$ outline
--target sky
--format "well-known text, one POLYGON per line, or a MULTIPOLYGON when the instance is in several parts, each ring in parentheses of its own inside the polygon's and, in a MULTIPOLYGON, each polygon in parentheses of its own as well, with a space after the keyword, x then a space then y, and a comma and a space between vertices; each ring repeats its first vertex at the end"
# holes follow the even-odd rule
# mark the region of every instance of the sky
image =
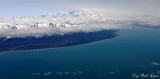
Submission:
POLYGON ((99 9, 115 11, 120 12, 141 13, 150 13, 159 15, 160 13, 160 7, 159 2, 160 4, 160 0, 0 0, 0 16, 32 16, 44 14, 59 12, 64 11, 70 10, 83 9, 99 9))
MULTIPOLYGON (((0 35, 1 36, 9 37, 20 36, 33 35, 37 36, 45 34, 55 34, 59 33, 59 34, 63 33, 74 32, 81 32, 79 31, 87 32, 91 32, 98 31, 106 29, 116 29, 127 28, 124 26, 133 26, 127 24, 133 24, 138 23, 142 25, 149 24, 147 25, 153 26, 158 25, 159 27, 159 18, 152 17, 152 18, 143 17, 144 14, 148 14, 157 15, 160 17, 160 0, 0 0, 0 17, 9 16, 34 16, 45 15, 51 13, 57 13, 66 11, 79 10, 85 10, 91 12, 97 11, 100 14, 102 10, 102 12, 111 12, 119 14, 119 13, 130 14, 143 14, 142 16, 130 17, 129 16, 124 18, 122 17, 116 16, 111 14, 111 16, 109 15, 99 15, 97 17, 93 16, 90 16, 93 18, 87 17, 81 17, 77 18, 75 17, 71 17, 68 18, 64 17, 59 19, 66 22, 70 22, 76 25, 77 24, 81 24, 80 27, 66 28, 56 28, 52 29, 48 28, 38 28, 30 28, 30 26, 38 21, 46 22, 50 23, 51 20, 47 18, 42 20, 40 19, 34 18, 29 19, 27 18, 20 19, 16 19, 15 22, 13 18, 9 19, 9 20, 5 18, 4 21, 2 18, 2 22, 10 22, 14 24, 17 23, 22 24, 18 27, 22 29, 20 29, 15 31, 16 30, 8 29, 0 29, 1 34, 0 35), (27 25, 23 24, 23 21, 28 23, 27 25), (25 27, 21 28, 21 26, 25 27), (134 23, 129 23, 132 22, 134 23)), ((54 23, 59 24, 64 24, 63 22, 61 23, 58 18, 56 23, 56 21, 54 21, 54 23)))

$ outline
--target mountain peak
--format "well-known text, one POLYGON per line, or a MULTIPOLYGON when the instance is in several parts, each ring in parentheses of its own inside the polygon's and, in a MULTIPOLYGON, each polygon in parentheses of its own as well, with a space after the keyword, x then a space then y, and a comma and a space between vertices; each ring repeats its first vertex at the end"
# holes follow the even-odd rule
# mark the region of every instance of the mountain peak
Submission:
POLYGON ((81 11, 75 10, 73 11, 68 12, 68 15, 76 17, 83 16, 88 16, 90 14, 82 10, 81 11))

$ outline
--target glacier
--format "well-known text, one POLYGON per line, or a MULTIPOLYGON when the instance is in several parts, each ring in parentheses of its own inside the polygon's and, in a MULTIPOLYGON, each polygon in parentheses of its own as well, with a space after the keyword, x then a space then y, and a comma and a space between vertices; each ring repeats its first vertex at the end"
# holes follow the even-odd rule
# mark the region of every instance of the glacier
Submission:
POLYGON ((40 37, 44 35, 49 35, 47 36, 56 35, 62 35, 69 33, 88 32, 95 32, 105 30, 115 30, 126 29, 131 28, 137 25, 141 26, 158 27, 160 26, 160 16, 147 14, 133 14, 121 13, 103 12, 99 13, 97 12, 93 12, 82 10, 74 10, 72 11, 56 13, 50 13, 46 15, 33 16, 19 17, 0 17, 0 37, 10 38, 19 37, 28 37, 26 36, 40 37))

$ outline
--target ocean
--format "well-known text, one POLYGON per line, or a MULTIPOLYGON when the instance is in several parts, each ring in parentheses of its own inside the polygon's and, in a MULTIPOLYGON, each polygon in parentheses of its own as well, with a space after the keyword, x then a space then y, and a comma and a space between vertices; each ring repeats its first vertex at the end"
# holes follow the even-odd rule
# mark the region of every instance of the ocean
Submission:
POLYGON ((138 79, 159 79, 160 77, 160 42, 159 43, 160 37, 160 29, 150 28, 138 27, 134 27, 136 28, 120 30, 115 34, 120 35, 114 38, 108 39, 103 40, 90 43, 72 46, 66 47, 54 48, 44 49, 17 51, 1 52, 0 55, 0 79, 138 79))

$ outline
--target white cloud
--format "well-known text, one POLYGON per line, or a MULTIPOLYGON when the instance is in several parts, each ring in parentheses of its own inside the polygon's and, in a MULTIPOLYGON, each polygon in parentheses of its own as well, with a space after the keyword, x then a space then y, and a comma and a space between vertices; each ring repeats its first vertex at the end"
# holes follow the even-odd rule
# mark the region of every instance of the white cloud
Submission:
POLYGON ((77 75, 79 73, 75 72, 72 72, 73 75, 77 75))
POLYGON ((77 73, 82 74, 83 72, 79 70, 77 73))
POLYGON ((46 72, 42 74, 45 76, 49 76, 53 73, 51 72, 46 72))
POLYGON ((110 74, 115 74, 117 72, 107 72, 110 74))
POLYGON ((62 76, 64 74, 61 72, 56 72, 57 75, 62 76))
POLYGON ((155 15, 149 15, 145 14, 141 15, 135 15, 127 13, 123 14, 124 13, 119 13, 113 12, 109 10, 95 10, 91 9, 89 10, 85 9, 87 10, 82 11, 64 12, 59 14, 47 15, 40 16, 30 17, 5 17, 0 19, 0 37, 8 37, 6 38, 18 37, 33 36, 37 37, 45 35, 56 35, 54 34, 62 35, 67 33, 78 32, 94 32, 104 30, 116 30, 129 28, 135 24, 136 23, 138 23, 140 25, 159 26, 160 24, 160 17, 159 17, 155 15), (51 28, 50 25, 48 24, 53 23, 51 28))
POLYGON ((41 75, 41 73, 31 73, 32 76, 37 76, 41 75))
POLYGON ((83 74, 84 72, 80 70, 78 71, 73 72, 69 72, 65 71, 67 72, 58 71, 54 72, 50 72, 38 73, 30 73, 30 75, 35 76, 45 76, 46 77, 51 76, 55 74, 58 76, 69 75, 74 75, 83 74))
POLYGON ((63 72, 67 75, 69 75, 71 73, 69 72, 63 72))
POLYGON ((32 76, 41 76, 42 75, 48 77, 46 76, 51 76, 52 74, 52 72, 43 72, 45 73, 40 74, 42 73, 31 73, 32 76))
POLYGON ((158 66, 160 66, 160 63, 156 62, 151 62, 151 65, 158 66))
POLYGON ((144 13, 148 12, 154 14, 160 14, 160 4, 159 6, 160 0, 0 0, 0 10, 2 10, 0 16, 11 16, 9 15, 16 16, 33 15, 46 13, 50 12, 54 12, 63 10, 67 10, 80 8, 84 9, 89 8, 109 9, 107 8, 118 11, 117 12, 121 11, 120 12, 140 13, 144 13))

